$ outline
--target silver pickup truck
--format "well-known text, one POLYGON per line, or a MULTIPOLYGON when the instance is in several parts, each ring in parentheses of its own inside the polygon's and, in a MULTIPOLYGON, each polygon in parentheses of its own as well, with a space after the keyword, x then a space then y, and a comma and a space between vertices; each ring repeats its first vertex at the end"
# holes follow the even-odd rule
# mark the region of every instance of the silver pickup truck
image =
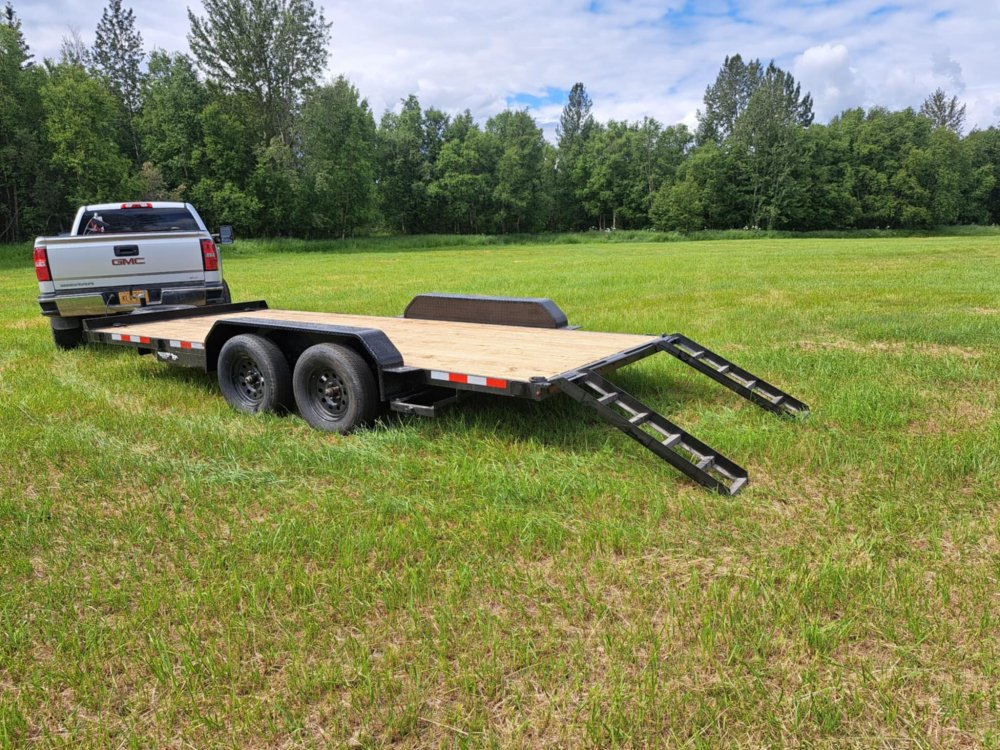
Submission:
POLYGON ((66 235, 36 238, 34 245, 34 264, 39 287, 39 302, 42 314, 49 318, 56 347, 73 348, 82 342, 81 319, 89 317, 127 313, 149 304, 164 307, 221 304, 231 302, 228 286, 223 278, 218 245, 232 243, 232 228, 224 225, 216 237, 211 234, 192 205, 179 202, 129 202, 83 206, 77 212, 71 232, 66 235))

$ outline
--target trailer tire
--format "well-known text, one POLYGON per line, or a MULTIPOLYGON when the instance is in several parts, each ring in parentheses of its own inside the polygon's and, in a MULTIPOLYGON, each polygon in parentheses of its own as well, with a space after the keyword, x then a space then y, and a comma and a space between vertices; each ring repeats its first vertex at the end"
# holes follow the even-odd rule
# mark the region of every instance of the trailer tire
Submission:
POLYGON ((380 400, 373 371, 362 357, 352 349, 331 343, 313 345, 301 355, 295 365, 293 377, 293 389, 296 403, 303 419, 316 429, 344 434, 372 422, 377 415, 380 400))
POLYGON ((286 409, 291 399, 291 376, 288 362, 279 347, 267 338, 253 334, 242 334, 229 339, 221 348, 217 365, 217 374, 219 385, 225 399, 233 408, 246 413, 280 412, 286 409))
POLYGON ((80 320, 78 318, 55 316, 51 316, 50 321, 53 339, 57 349, 68 350, 79 347, 83 342, 83 332, 80 320))

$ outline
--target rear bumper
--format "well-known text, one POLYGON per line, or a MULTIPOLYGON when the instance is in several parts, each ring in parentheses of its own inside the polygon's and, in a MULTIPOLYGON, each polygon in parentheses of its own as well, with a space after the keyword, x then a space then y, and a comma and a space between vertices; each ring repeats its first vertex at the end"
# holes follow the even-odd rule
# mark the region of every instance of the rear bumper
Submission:
MULTIPOLYGON (((141 306, 136 304, 118 304, 118 289, 71 294, 59 293, 39 295, 38 300, 42 314, 46 316, 77 317, 90 317, 130 312, 141 306)), ((154 307, 161 305, 212 305, 224 302, 224 288, 220 281, 219 285, 154 289, 148 289, 150 296, 147 306, 154 307)))

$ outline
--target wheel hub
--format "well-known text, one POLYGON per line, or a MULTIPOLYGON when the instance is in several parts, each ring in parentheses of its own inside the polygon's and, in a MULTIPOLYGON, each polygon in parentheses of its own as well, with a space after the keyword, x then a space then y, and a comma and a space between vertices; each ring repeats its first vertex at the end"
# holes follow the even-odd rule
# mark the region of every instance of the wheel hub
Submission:
POLYGON ((266 382, 256 363, 246 357, 237 360, 233 366, 232 379, 242 397, 249 403, 259 403, 264 399, 266 382))
POLYGON ((341 417, 348 408, 348 393, 344 383, 338 375, 331 370, 322 370, 313 375, 313 389, 317 397, 317 406, 329 417, 335 419, 341 417))

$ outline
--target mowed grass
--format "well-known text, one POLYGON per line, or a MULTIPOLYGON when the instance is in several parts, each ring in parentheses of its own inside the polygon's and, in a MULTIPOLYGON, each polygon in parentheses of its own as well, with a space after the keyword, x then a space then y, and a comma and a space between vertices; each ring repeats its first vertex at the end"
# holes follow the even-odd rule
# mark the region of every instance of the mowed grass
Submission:
POLYGON ((810 403, 814 413, 804 423, 777 419, 664 355, 627 367, 612 378, 751 471, 751 485, 734 499, 707 493, 566 398, 533 403, 478 397, 436 420, 398 419, 349 437, 320 434, 295 417, 248 417, 229 410, 212 378, 109 348, 56 352, 36 307, 29 247, 0 253, 0 747, 762 747, 1000 747, 1000 424, 997 383, 1000 379, 1000 237, 785 240, 439 248, 243 243, 226 256, 225 269, 238 299, 266 298, 273 307, 397 315, 414 294, 429 291, 552 297, 584 328, 639 333, 683 332, 810 403))

